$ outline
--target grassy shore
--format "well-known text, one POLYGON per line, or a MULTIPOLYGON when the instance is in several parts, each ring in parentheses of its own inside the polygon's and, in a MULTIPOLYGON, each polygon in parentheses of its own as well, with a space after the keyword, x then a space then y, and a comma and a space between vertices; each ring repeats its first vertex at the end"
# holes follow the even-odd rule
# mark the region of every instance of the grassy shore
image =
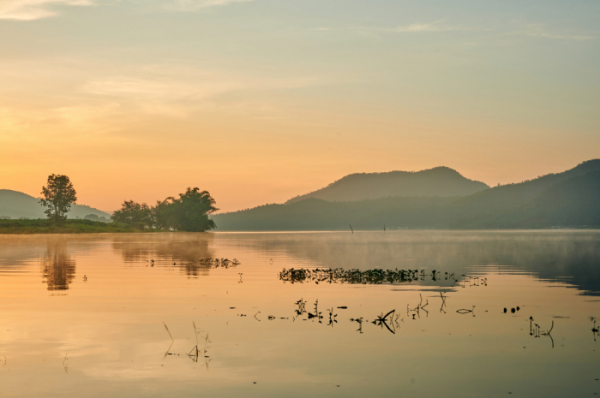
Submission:
POLYGON ((0 220, 0 234, 46 234, 69 233, 121 233, 144 232, 150 231, 139 230, 123 224, 97 222, 88 220, 68 220, 61 224, 57 224, 45 219, 17 220, 0 220))

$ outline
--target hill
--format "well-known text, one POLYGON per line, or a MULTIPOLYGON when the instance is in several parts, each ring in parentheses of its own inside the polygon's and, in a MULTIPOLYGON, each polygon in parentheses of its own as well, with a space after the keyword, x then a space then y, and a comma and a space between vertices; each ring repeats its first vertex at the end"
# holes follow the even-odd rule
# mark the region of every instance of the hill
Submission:
MULTIPOLYGON (((27 218, 32 219, 47 218, 44 212, 45 208, 40 205, 38 199, 24 193, 5 189, 0 189, 0 218, 5 218, 9 217, 12 219, 27 218)), ((100 218, 110 219, 110 214, 85 205, 80 205, 74 204, 67 215, 71 219, 79 218, 82 219, 89 215, 94 215, 100 218)))
POLYGON ((399 197, 437 197, 466 196, 490 188, 484 183, 467 179, 456 171, 446 167, 437 167, 432 169, 415 172, 395 171, 380 173, 361 173, 348 175, 332 183, 326 187, 304 195, 298 196, 287 201, 288 204, 310 198, 341 202, 383 198, 392 196, 399 197))
POLYGON ((464 197, 392 197, 350 202, 332 202, 311 198, 283 205, 267 205, 239 212, 222 214, 213 216, 219 230, 348 230, 351 223, 354 229, 377 230, 386 225, 388 229, 400 228, 427 229, 547 228, 558 227, 600 227, 600 170, 600 160, 591 160, 562 173, 548 175, 529 181, 496 187, 464 197))

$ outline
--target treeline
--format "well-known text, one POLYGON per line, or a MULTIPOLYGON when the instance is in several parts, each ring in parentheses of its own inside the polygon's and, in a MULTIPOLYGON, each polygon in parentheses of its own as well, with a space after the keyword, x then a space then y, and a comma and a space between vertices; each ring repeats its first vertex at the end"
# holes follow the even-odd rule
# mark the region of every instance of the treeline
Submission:
POLYGON ((179 194, 179 198, 169 197, 162 201, 157 201, 156 205, 152 207, 144 203, 139 203, 132 201, 125 201, 120 209, 114 212, 111 218, 114 222, 131 226, 138 229, 171 230, 175 231, 202 232, 216 228, 215 222, 208 216, 218 210, 215 206, 215 201, 207 191, 201 191, 197 188, 187 188, 186 192, 179 194))

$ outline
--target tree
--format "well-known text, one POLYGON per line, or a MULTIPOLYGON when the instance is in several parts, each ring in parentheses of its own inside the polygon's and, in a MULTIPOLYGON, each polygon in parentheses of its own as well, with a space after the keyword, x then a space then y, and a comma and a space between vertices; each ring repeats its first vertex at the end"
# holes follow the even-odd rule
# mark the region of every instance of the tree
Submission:
POLYGON ((66 213, 70 210, 71 204, 76 202, 77 199, 75 190, 68 176, 64 175, 57 175, 53 174, 48 177, 47 186, 43 187, 42 192, 43 198, 39 200, 43 206, 47 207, 46 213, 49 219, 59 222, 63 221, 67 218, 66 213))
POLYGON ((122 204, 122 208, 114 212, 110 219, 116 222, 127 224, 140 229, 147 227, 149 228, 154 225, 153 210, 145 203, 141 204, 137 203, 131 200, 132 201, 126 201, 122 204))
POLYGON ((176 207, 175 203, 176 201, 174 197, 169 197, 162 201, 157 201, 156 206, 152 209, 154 216, 156 227, 160 229, 166 229, 175 228, 177 221, 176 207))
POLYGON ((181 231, 198 232, 202 232, 216 228, 214 221, 208 218, 208 215, 218 210, 215 206, 215 201, 207 191, 201 191, 197 188, 188 188, 184 194, 180 194, 180 199, 175 201, 177 218, 176 219, 175 228, 181 231))
POLYGON ((201 191, 197 188, 187 188, 186 192, 179 195, 178 199, 170 197, 161 202, 159 201, 153 209, 157 227, 164 229, 174 229, 179 231, 198 232, 202 232, 216 228, 214 221, 208 218, 208 215, 218 210, 215 206, 215 201, 207 191, 201 191))

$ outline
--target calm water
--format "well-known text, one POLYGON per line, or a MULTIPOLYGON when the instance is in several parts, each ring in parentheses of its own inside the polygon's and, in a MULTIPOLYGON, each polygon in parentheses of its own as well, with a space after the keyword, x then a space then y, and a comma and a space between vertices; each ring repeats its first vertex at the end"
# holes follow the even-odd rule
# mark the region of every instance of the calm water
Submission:
POLYGON ((0 395, 4 397, 108 397, 302 397, 412 396, 417 397, 592 396, 600 391, 600 340, 591 317, 600 317, 600 233, 559 231, 537 232, 420 232, 399 231, 343 233, 156 234, 60 236, 0 236, 0 395), (365 273, 338 270, 333 274, 315 269, 360 269, 365 273), (230 259, 219 263, 205 259, 230 259))

